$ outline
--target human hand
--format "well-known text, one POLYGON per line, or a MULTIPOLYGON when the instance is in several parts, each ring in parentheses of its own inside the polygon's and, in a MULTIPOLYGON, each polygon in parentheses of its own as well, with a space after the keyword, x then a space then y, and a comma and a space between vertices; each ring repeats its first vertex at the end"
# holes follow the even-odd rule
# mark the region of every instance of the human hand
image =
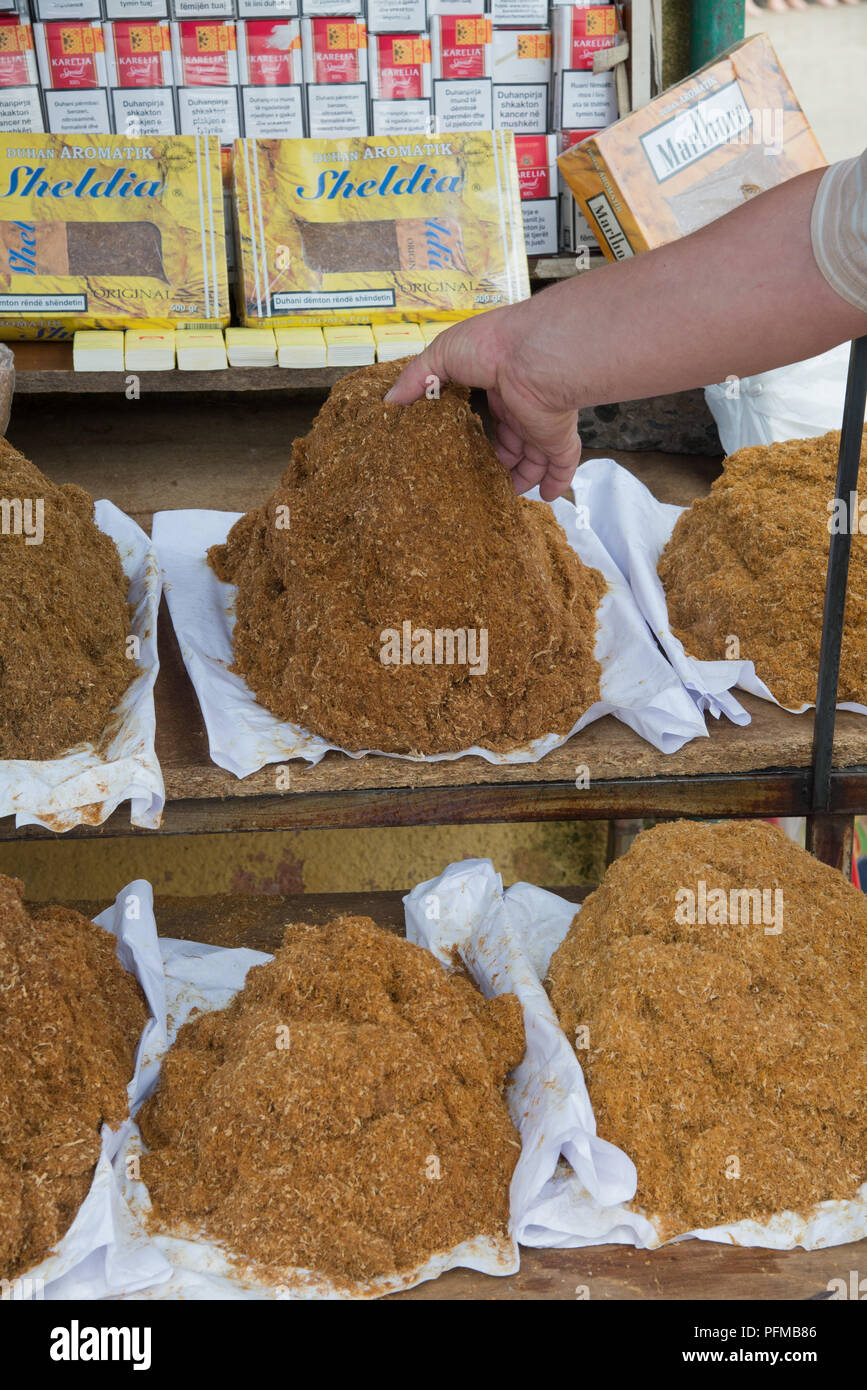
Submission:
POLYGON ((562 357, 558 360, 550 334, 545 332, 544 293, 535 299, 470 318, 439 334, 425 351, 412 359, 385 398, 387 402, 407 405, 424 396, 431 379, 486 390, 491 414, 497 422, 494 449, 511 473, 517 493, 523 493, 538 485, 543 499, 550 501, 561 495, 569 485, 580 460, 577 409, 570 404, 567 374, 562 357))

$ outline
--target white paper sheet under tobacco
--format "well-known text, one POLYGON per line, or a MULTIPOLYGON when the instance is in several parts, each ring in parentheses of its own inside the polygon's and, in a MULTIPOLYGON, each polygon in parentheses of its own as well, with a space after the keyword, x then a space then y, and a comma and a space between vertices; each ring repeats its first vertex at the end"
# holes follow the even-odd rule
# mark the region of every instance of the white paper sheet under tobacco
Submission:
MULTIPOLYGON (((150 1244, 172 1267, 167 1277, 129 1295, 149 1299, 318 1299, 375 1298, 432 1279, 454 1267, 463 1266, 494 1275, 514 1274, 519 1267, 517 1247, 512 1240, 477 1238, 432 1259, 413 1272, 393 1279, 379 1279, 351 1295, 337 1289, 326 1279, 307 1270, 287 1270, 287 1284, 279 1285, 257 1278, 255 1268, 230 1261, 222 1248, 211 1241, 157 1233, 150 1236, 150 1244)), ((268 961, 273 957, 250 949, 230 949, 170 939, 160 939, 164 968, 169 1045, 194 1008, 204 1012, 225 1007, 243 986, 248 969, 268 961)), ((125 1129, 123 1145, 113 1160, 117 1183, 130 1209, 143 1224, 150 1209, 150 1199, 145 1184, 128 1176, 127 1159, 143 1152, 139 1126, 132 1124, 125 1129)), ((151 1054, 151 1090, 155 1084, 166 1043, 161 1039, 159 1051, 151 1054)))
MULTIPOLYGON (((683 508, 657 501, 643 483, 611 459, 594 459, 580 466, 573 485, 576 503, 587 507, 591 526, 630 584, 635 601, 674 668, 702 711, 707 710, 717 718, 723 713, 736 724, 748 724, 751 717, 730 692, 736 686, 756 696, 781 704, 757 675, 752 660, 703 661, 689 656, 671 629, 664 589, 657 573, 658 562, 683 508)), ((841 701, 836 708, 867 715, 867 705, 841 701)), ((794 707, 780 706, 796 714, 815 707, 812 703, 794 707)))
POLYGON ((164 782, 155 749, 154 686, 159 667, 157 652, 157 619, 161 590, 161 575, 152 543, 138 525, 109 501, 95 502, 95 524, 116 543, 124 572, 129 582, 128 600, 132 609, 130 632, 140 639, 139 671, 112 714, 113 735, 100 752, 86 742, 54 760, 0 760, 0 817, 15 814, 17 827, 34 824, 62 833, 82 824, 101 825, 123 801, 131 800, 131 825, 151 830, 159 827, 165 800, 164 782))
MULTIPOLYGON (((299 727, 279 720, 257 702, 243 680, 232 672, 235 586, 220 583, 206 562, 208 547, 224 542, 239 513, 178 510, 154 515, 153 536, 164 577, 167 602, 185 665, 196 690, 208 735, 213 762, 242 778, 266 765, 300 757, 313 764, 338 746, 299 727)), ((610 712, 663 752, 675 752, 692 738, 707 736, 704 723, 678 677, 650 637, 625 580, 593 532, 581 527, 574 506, 561 498, 553 507, 568 540, 584 562, 602 571, 609 587, 600 605, 596 655, 602 667, 601 700, 588 709, 566 737, 547 736, 516 752, 504 754, 476 747, 424 758, 429 762, 476 755, 496 764, 534 763, 592 721, 610 712)))
MULTIPOLYGON (((129 1121, 114 1131, 104 1124, 101 1133, 101 1150, 91 1187, 69 1230, 46 1259, 20 1276, 20 1284, 13 1288, 12 1299, 20 1296, 64 1300, 108 1298, 131 1292, 167 1278, 171 1271, 160 1253, 148 1239, 122 1197, 112 1162, 125 1143, 130 1125, 129 1121)), ((154 919, 152 889, 146 881, 134 881, 119 893, 113 905, 93 920, 118 938, 117 954, 123 966, 138 979, 145 994, 150 1015, 137 1047, 134 1074, 127 1088, 132 1113, 152 1086, 155 1072, 151 1057, 165 1037, 165 994, 162 963, 154 919)))
MULTIPOLYGON (((556 895, 521 882, 504 893, 502 881, 489 860, 468 860, 450 865, 439 877, 419 885, 404 899, 407 937, 427 947, 446 962, 455 946, 485 996, 514 992, 522 1002, 527 1040, 526 1056, 509 1081, 507 1096, 512 1118, 521 1133, 522 1151, 512 1182, 511 1205, 516 1239, 526 1246, 566 1248, 619 1242, 649 1249, 662 1243, 652 1223, 626 1205, 636 1193, 636 1171, 628 1155, 598 1137, 592 1108, 576 1053, 558 1023, 543 985, 551 956, 564 939, 578 907, 556 895)), ((696 1238, 723 1243, 784 1249, 799 1245, 812 1249, 854 1241, 867 1237, 867 1183, 853 1200, 821 1202, 807 1220, 788 1211, 763 1222, 749 1221, 686 1233, 676 1239, 696 1238)))

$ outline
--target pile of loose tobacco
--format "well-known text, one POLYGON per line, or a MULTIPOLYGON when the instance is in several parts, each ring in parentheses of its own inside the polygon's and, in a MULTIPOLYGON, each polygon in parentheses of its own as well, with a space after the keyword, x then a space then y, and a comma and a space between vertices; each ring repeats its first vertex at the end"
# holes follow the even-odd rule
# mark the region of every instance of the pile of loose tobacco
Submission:
POLYGON ((380 364, 351 374, 335 385, 306 438, 294 440, 290 464, 269 501, 237 522, 224 546, 214 547, 209 556, 219 577, 238 586, 234 635, 235 666, 261 703, 276 714, 348 748, 429 754, 480 745, 504 751, 550 733, 566 734, 599 694, 600 668, 594 657, 596 612, 605 581, 579 560, 547 505, 519 499, 469 405, 467 392, 446 384, 440 396, 402 407, 382 401, 403 364, 380 364))
POLYGON ((550 964, 548 985, 553 1005, 584 1069, 599 1134, 626 1151, 638 1168, 637 1208, 658 1221, 665 1236, 789 1210, 805 1214, 817 1201, 853 1197, 867 1172, 867 900, 839 872, 816 861, 769 823, 703 824, 679 822, 643 832, 625 855, 610 866, 599 889, 588 898, 550 964))
POLYGON ((0 525, 0 759, 51 759, 83 741, 99 742, 111 712, 136 674, 136 664, 127 658, 126 643, 129 626, 127 585, 115 543, 94 525, 92 499, 75 485, 56 486, 5 441, 0 439, 0 498, 6 503, 0 525))
POLYGON ((485 1001, 466 977, 445 971, 433 955, 358 917, 343 917, 323 926, 291 925, 273 961, 250 971, 244 988, 224 1010, 197 1016, 185 1024, 163 1062, 161 1084, 139 1119, 149 1152, 141 1165, 159 1230, 205 1236, 277 1280, 294 1270, 311 1270, 347 1287, 414 1270, 431 1256, 479 1235, 505 1237, 509 1216, 509 1184, 521 1148, 501 1093, 507 1075, 524 1054, 524 1034, 519 1003, 513 995, 485 1001))
POLYGON ((46 906, 29 914, 22 902, 20 881, 0 875, 0 1278, 11 1278, 37 1265, 67 1231, 89 1189, 100 1150, 100 1125, 121 1123, 128 1113, 127 1085, 132 1080, 135 1050, 148 1014, 139 984, 118 962, 115 937, 73 910, 46 906))
MULTIPOLYGON (((830 531, 828 525, 852 527, 852 543, 839 688, 840 701, 867 702, 867 533, 858 528, 864 517, 848 515, 852 499, 845 499, 846 515, 833 510, 840 435, 835 431, 822 437, 741 449, 725 460, 723 475, 715 481, 708 496, 698 500, 679 518, 657 568, 665 590, 672 629, 690 655, 702 659, 752 659, 757 674, 782 704, 793 707, 815 702, 830 531)), ((862 450, 862 473, 867 465, 867 444, 862 450)))

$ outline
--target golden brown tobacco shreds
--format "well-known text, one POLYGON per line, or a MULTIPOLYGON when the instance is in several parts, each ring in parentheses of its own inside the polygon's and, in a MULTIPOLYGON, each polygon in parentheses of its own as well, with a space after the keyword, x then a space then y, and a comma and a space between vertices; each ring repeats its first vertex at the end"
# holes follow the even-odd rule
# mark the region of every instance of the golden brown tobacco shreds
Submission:
POLYGON ((485 1001, 466 978, 446 973, 433 955, 358 917, 343 917, 325 926, 291 925, 273 961, 249 971, 245 987, 226 1009, 196 1017, 185 1024, 164 1060, 160 1087, 141 1115, 142 1136, 151 1150, 142 1167, 160 1229, 198 1231, 274 1275, 307 1268, 348 1286, 413 1269, 429 1257, 477 1235, 504 1236, 508 1225, 510 1181, 520 1145, 501 1093, 507 1075, 524 1054, 524 1035, 519 1003, 513 995, 485 1001))
POLYGON ((132 1080, 135 1051, 147 1014, 140 986, 117 959, 115 937, 73 910, 48 906, 29 914, 21 900, 21 883, 0 874, 0 1278, 12 1278, 39 1263, 69 1228, 90 1186, 100 1148, 100 1124, 119 1124, 128 1114, 127 1084, 132 1080))
POLYGON ((136 674, 136 664, 125 657, 129 620, 127 585, 115 543, 94 525, 92 499, 75 485, 56 486, 5 441, 0 439, 0 499, 44 502, 44 537, 41 544, 27 544, 25 534, 15 534, 10 524, 0 536, 0 759, 52 759, 82 741, 100 741, 111 712, 136 674))
POLYGON ((566 734, 599 693, 600 668, 594 657, 596 610, 605 582, 575 556, 547 505, 520 500, 461 389, 445 385, 440 399, 423 399, 406 408, 382 402, 403 363, 378 365, 351 374, 335 385, 306 438, 294 440, 289 467, 266 505, 244 516, 210 557, 219 578, 238 585, 234 636, 235 666, 261 703, 276 714, 352 750, 436 753, 479 744, 504 751, 550 733, 566 734), (383 664, 381 634, 409 622, 414 630, 488 630, 488 673, 472 675, 468 664, 383 664))
POLYGON ((660 1221, 666 1236, 790 1209, 804 1214, 818 1200, 852 1197, 867 1175, 867 901, 842 875, 798 848, 777 828, 762 822, 701 825, 681 822, 644 831, 587 900, 550 964, 548 989, 562 1025, 572 1040, 582 1024, 589 1028, 589 1049, 578 1049, 600 1135, 629 1153, 638 1168, 637 1208, 660 1221), (782 889, 782 931, 766 935, 765 924, 721 925, 678 923, 676 890, 687 887, 697 894, 699 880, 711 889, 782 889), (740 1177, 726 1177, 732 1156, 740 1166, 740 1177))
MULTIPOLYGON (((728 638, 738 637, 740 659, 753 660, 757 673, 781 703, 792 708, 815 702, 829 540, 829 502, 834 498, 840 435, 834 431, 822 437, 741 449, 725 460, 723 475, 715 481, 709 495, 696 501, 678 520, 657 568, 666 594, 671 627, 689 654, 701 659, 726 659, 728 638)), ((867 698, 867 534, 853 532, 838 699, 864 703, 867 698)), ((862 449, 862 475, 867 467, 867 444, 862 449)))

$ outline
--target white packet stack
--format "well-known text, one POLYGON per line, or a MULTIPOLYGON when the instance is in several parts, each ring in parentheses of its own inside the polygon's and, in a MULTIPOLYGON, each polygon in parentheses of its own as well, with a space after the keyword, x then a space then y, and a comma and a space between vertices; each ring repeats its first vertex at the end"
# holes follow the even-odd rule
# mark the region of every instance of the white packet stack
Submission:
MULTIPOLYGON (((354 758, 373 753, 383 756, 405 757, 373 750, 353 753, 296 726, 280 721, 257 702, 242 679, 228 669, 233 660, 234 586, 221 584, 206 562, 207 548, 224 542, 239 513, 178 510, 154 515, 153 537, 164 576, 167 601, 184 662, 197 693, 208 735, 213 762, 242 778, 269 764, 300 756, 313 765, 334 747, 354 758)), ((651 639, 626 582, 593 530, 582 528, 577 510, 563 498, 552 505, 570 544, 585 563, 601 571, 609 585, 600 607, 595 653, 602 667, 601 700, 588 709, 565 738, 551 735, 509 754, 476 747, 423 758, 431 763, 475 754, 494 764, 534 763, 594 720, 610 712, 662 752, 673 753, 694 737, 707 737, 704 720, 682 684, 651 639)))
MULTIPOLYGON (((572 485, 577 504, 588 507, 591 525, 629 582, 634 599, 679 677, 702 711, 709 710, 716 718, 723 714, 737 724, 749 724, 750 715, 729 692, 734 685, 756 696, 781 704, 757 675, 752 660, 703 661, 688 656, 670 626, 664 589, 657 573, 658 561, 684 508, 658 502, 643 483, 611 459, 595 459, 581 465, 572 485)), ((867 705, 841 701, 836 708, 867 715, 867 705)), ((794 707, 780 706, 798 714, 815 707, 812 703, 794 707)))
MULTIPOLYGON (((169 1277, 170 1267, 143 1232, 123 1199, 113 1163, 126 1141, 131 1124, 129 1120, 114 1131, 104 1124, 101 1133, 101 1152, 90 1189, 71 1226, 52 1254, 19 1278, 23 1296, 58 1300, 77 1299, 98 1299, 132 1292, 169 1277)), ((132 882, 118 894, 114 904, 93 920, 117 938, 117 955, 123 966, 137 978, 145 994, 150 1014, 137 1048, 133 1078, 127 1087, 132 1114, 153 1084, 152 1054, 161 1048, 165 1034, 165 988, 150 885, 143 880, 132 882)))
MULTIPOLYGON (((445 962, 455 946, 485 996, 513 992, 522 1000, 528 1052, 510 1080, 506 1095, 514 1122, 521 1132, 522 1151, 512 1184, 512 1216, 516 1239, 526 1246, 567 1248, 616 1242, 649 1249, 663 1243, 652 1223, 625 1205, 636 1193, 635 1166, 625 1153, 599 1138, 582 1071, 569 1041, 560 1028, 542 984, 552 955, 565 937, 578 907, 556 895, 522 882, 503 892, 502 880, 489 860, 468 860, 451 865, 439 877, 417 886, 404 900, 407 938, 426 946, 445 962)), ((677 1240, 695 1239, 787 1250, 798 1245, 811 1249, 858 1240, 867 1236, 867 1183, 854 1200, 819 1203, 808 1220, 788 1211, 763 1222, 749 1221, 686 1233, 677 1240)))
POLYGON ((157 649, 157 619, 161 590, 161 575, 153 546, 141 528, 108 500, 95 502, 95 520, 98 528, 115 541, 129 586, 128 599, 133 611, 130 630, 140 641, 139 673, 124 694, 112 719, 117 731, 100 754, 88 743, 54 760, 0 760, 0 817, 15 814, 17 827, 35 824, 61 833, 82 824, 101 825, 125 799, 131 801, 131 824, 139 828, 158 829, 165 801, 164 782, 155 749, 154 685, 159 668, 157 649))

